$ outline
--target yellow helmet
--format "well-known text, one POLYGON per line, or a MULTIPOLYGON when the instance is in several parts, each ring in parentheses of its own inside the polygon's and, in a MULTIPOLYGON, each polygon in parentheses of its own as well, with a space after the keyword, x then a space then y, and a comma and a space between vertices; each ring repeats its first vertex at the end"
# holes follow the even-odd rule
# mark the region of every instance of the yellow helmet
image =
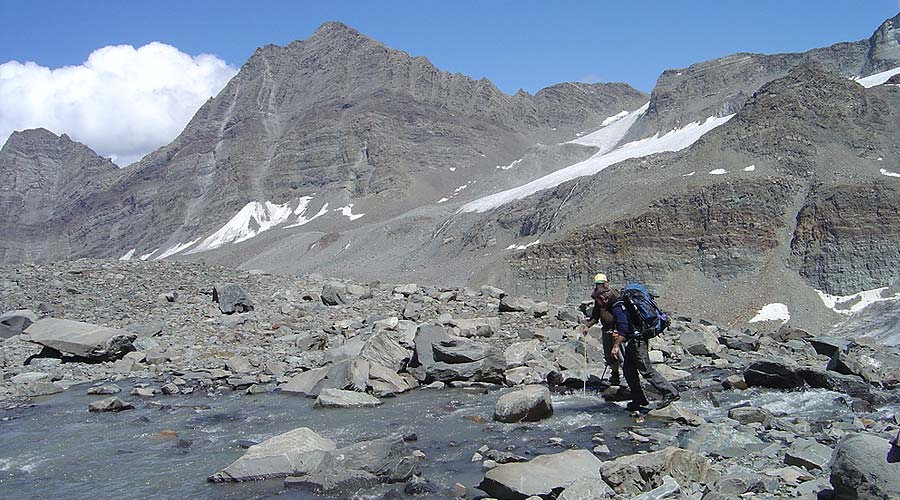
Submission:
POLYGON ((597 273, 594 277, 594 283, 597 284, 603 284, 608 282, 607 277, 605 274, 601 273, 597 273))

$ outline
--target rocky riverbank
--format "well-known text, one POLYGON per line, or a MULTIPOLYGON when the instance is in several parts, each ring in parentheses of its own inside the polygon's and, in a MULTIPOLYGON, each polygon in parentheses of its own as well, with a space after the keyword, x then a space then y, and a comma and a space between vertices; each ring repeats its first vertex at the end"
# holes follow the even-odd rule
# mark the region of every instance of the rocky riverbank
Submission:
MULTIPOLYGON (((606 384, 598 332, 581 338, 578 327, 585 319, 583 304, 551 304, 508 295, 496 288, 444 288, 420 284, 352 283, 315 276, 279 276, 178 262, 80 261, 0 269, 0 312, 9 311, 2 323, 0 398, 7 411, 28 411, 31 400, 70 390, 91 393, 91 410, 109 419, 132 408, 194 394, 210 398, 258 395, 275 391, 309 397, 323 413, 336 408, 370 408, 404 392, 451 387, 474 392, 502 391, 492 412, 470 416, 473 425, 506 426, 554 425, 554 396, 542 385, 549 371, 559 371, 568 387, 597 395, 597 407, 623 412, 627 389, 606 384)), ((590 446, 559 435, 556 446, 575 449, 537 455, 517 454, 514 444, 495 437, 472 450, 472 462, 481 465, 484 479, 443 490, 430 483, 421 463, 436 459, 420 451, 411 436, 386 434, 353 443, 322 437, 326 429, 301 426, 253 444, 242 458, 208 478, 220 482, 278 478, 286 488, 329 495, 356 492, 363 498, 446 497, 545 498, 734 498, 748 493, 752 498, 802 497, 883 498, 898 494, 896 479, 900 465, 886 462, 898 433, 900 355, 895 350, 787 327, 766 332, 738 331, 678 314, 671 330, 651 342, 651 357, 660 371, 683 391, 683 399, 663 410, 629 417, 634 422, 611 435, 599 427, 590 446), (642 453, 617 455, 618 441, 642 453)))

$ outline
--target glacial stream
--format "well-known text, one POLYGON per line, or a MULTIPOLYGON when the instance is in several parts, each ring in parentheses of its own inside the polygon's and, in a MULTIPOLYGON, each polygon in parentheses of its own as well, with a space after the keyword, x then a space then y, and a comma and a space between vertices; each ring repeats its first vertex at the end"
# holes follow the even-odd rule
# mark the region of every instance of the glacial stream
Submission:
MULTIPOLYGON (((381 407, 360 409, 315 409, 313 399, 278 393, 248 396, 228 393, 212 397, 202 395, 160 396, 143 400, 127 395, 132 386, 120 382, 120 397, 135 404, 136 409, 119 413, 88 413, 87 404, 103 397, 86 395, 87 385, 74 387, 58 395, 37 401, 34 407, 0 411, 0 498, 31 499, 210 499, 265 498, 294 499, 317 498, 308 491, 284 489, 282 480, 221 484, 208 483, 205 479, 243 455, 242 441, 256 442, 298 427, 306 426, 344 446, 357 441, 395 433, 416 434, 418 439, 409 445, 426 453, 422 475, 436 485, 438 492, 432 498, 445 498, 453 483, 460 482, 472 490, 482 478, 481 462, 471 462, 472 455, 482 444, 531 458, 539 454, 559 452, 571 447, 592 449, 592 436, 600 431, 614 455, 636 451, 632 442, 615 439, 615 435, 635 422, 621 407, 606 402, 597 394, 554 395, 555 415, 544 422, 525 424, 501 424, 490 421, 500 390, 477 395, 462 389, 418 390, 384 401, 381 407), (562 446, 548 443, 550 437, 563 438, 562 446)), ((387 489, 404 487, 402 483, 364 490, 364 497, 376 498, 387 489)))

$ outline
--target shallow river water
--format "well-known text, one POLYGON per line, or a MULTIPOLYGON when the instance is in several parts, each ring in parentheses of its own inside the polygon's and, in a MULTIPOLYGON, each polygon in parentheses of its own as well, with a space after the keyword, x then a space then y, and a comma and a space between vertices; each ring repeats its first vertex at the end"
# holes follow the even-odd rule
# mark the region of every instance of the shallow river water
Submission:
MULTIPOLYGON (((103 396, 88 396, 84 385, 38 402, 34 407, 0 411, 0 499, 159 499, 315 498, 310 492, 284 489, 280 480, 227 484, 210 484, 205 479, 243 454, 239 441, 258 441, 298 427, 306 426, 344 446, 360 440, 396 433, 415 433, 419 439, 409 445, 426 452, 422 475, 437 485, 440 492, 432 498, 444 498, 455 481, 473 489, 483 476, 480 462, 470 462, 473 453, 483 445, 529 457, 564 450, 547 442, 550 437, 563 437, 563 447, 592 448, 591 437, 601 431, 614 455, 634 452, 633 444, 613 438, 635 420, 620 407, 603 401, 597 394, 554 395, 555 415, 540 423, 517 425, 491 423, 494 405, 502 390, 477 395, 459 389, 419 390, 385 400, 381 407, 364 409, 314 409, 312 399, 277 393, 250 396, 233 394, 215 396, 159 396, 146 401, 127 396, 130 385, 121 383, 123 399, 133 402, 137 409, 118 413, 88 413, 87 404, 103 396), (466 417, 483 416, 483 424, 466 417)), ((403 484, 366 491, 374 494, 403 484)))

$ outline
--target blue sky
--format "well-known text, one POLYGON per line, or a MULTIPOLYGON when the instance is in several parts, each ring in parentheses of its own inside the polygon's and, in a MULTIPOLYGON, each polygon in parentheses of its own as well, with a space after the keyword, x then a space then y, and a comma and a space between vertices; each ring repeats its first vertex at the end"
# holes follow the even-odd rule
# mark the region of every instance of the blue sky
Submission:
POLYGON ((40 127, 69 136, 124 166, 175 138, 199 107, 228 81, 257 47, 272 43, 281 45, 308 37, 323 21, 338 20, 389 46, 430 59, 439 69, 491 80, 509 95, 521 88, 531 92, 562 81, 623 81, 649 93, 661 71, 739 52, 790 52, 867 38, 885 20, 897 14, 900 0, 734 1, 720 0, 668 1, 411 1, 373 2, 355 1, 117 0, 0 1, 0 146, 16 130, 40 127))
POLYGON ((283 44, 306 37, 325 20, 339 20, 395 48, 427 57, 441 69, 490 79, 509 94, 521 87, 531 92, 557 82, 585 79, 626 82, 649 92, 661 71, 740 51, 771 52, 795 51, 868 37, 879 23, 900 11, 897 0, 737 1, 722 0, 581 2, 565 1, 455 1, 377 2, 347 1, 152 1, 0 1, 0 61, 32 61, 51 68, 82 63, 93 50, 108 45, 129 44, 137 47, 153 41, 165 42, 189 54, 212 53, 238 68, 257 47, 268 43, 283 44))

